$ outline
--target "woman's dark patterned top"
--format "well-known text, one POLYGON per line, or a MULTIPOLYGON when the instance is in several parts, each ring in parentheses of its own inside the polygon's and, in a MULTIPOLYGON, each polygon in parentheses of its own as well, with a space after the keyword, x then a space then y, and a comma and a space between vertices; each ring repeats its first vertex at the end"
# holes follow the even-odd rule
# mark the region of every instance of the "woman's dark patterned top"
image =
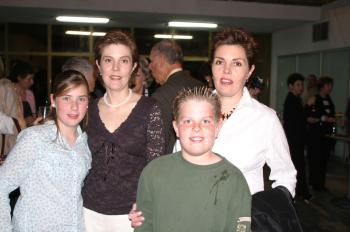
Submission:
POLYGON ((82 192, 85 207, 96 212, 108 215, 114 215, 127 214, 130 210, 132 205, 135 201, 138 182, 139 177, 143 169, 148 162, 157 157, 164 154, 165 150, 165 142, 163 125, 160 108, 154 99, 142 96, 126 120, 112 133, 107 130, 99 115, 98 103, 99 99, 96 99, 89 108, 89 122, 87 131, 88 137, 88 142, 92 155, 92 167, 86 179, 82 192))

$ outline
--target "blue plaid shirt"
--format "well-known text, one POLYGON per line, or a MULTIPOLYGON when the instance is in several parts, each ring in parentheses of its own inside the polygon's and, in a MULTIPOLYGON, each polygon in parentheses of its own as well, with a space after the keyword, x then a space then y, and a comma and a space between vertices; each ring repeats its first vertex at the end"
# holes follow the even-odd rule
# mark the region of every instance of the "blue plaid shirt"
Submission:
POLYGON ((86 134, 81 132, 79 127, 79 136, 75 144, 72 148, 58 132, 56 126, 52 121, 43 125, 31 127, 22 131, 19 135, 15 145, 9 154, 5 162, 0 168, 0 232, 18 231, 35 232, 47 231, 56 232, 73 232, 84 231, 84 226, 82 212, 82 203, 81 190, 85 176, 90 168, 91 162, 91 154, 88 147, 86 134), (10 216, 9 193, 18 187, 20 187, 21 195, 16 205, 12 222, 10 216))

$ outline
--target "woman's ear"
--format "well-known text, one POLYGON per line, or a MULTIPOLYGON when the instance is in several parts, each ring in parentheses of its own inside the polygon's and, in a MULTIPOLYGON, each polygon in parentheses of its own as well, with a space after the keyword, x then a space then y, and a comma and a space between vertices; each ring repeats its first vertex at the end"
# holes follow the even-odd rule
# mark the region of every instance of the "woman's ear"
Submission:
POLYGON ((99 72, 101 72, 99 62, 96 58, 96 61, 95 62, 99 72))
POLYGON ((55 100, 53 94, 50 94, 50 97, 51 107, 53 107, 54 109, 55 105, 55 100))
POLYGON ((255 65, 252 65, 248 73, 248 76, 246 80, 247 82, 254 71, 255 69, 255 65))

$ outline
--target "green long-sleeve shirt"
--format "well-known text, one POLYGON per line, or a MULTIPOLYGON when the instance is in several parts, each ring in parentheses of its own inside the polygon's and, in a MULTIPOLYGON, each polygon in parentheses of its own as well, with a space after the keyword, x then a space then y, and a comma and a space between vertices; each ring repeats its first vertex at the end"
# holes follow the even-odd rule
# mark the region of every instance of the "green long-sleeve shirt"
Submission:
POLYGON ((139 182, 137 196, 137 206, 143 213, 145 217, 145 223, 134 231, 139 232, 150 231, 155 232, 223 232, 236 231, 241 232, 250 231, 251 197, 248 186, 241 172, 224 158, 219 162, 209 165, 197 165, 190 163, 182 158, 181 153, 164 156, 156 159, 147 165, 143 171, 139 182))

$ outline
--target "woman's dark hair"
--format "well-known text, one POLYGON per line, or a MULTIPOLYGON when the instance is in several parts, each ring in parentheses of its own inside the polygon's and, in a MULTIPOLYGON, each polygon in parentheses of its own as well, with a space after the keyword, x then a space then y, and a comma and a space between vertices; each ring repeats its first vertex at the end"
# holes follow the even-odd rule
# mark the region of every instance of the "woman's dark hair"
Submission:
POLYGON ((9 78, 12 82, 18 82, 20 78, 21 79, 25 78, 27 75, 34 74, 34 70, 31 64, 27 62, 19 60, 15 61, 14 61, 11 67, 9 78))
POLYGON ((103 49, 107 46, 114 44, 116 45, 121 44, 126 46, 131 50, 132 58, 132 63, 134 63, 138 61, 138 53, 136 44, 134 38, 129 33, 117 30, 113 30, 108 32, 105 36, 101 37, 97 42, 95 46, 94 53, 95 51, 95 58, 100 64, 100 61, 103 49))
POLYGON ((216 49, 220 46, 223 45, 238 45, 242 46, 245 51, 248 60, 249 68, 251 68, 251 66, 256 64, 257 55, 258 51, 258 44, 254 38, 246 31, 242 29, 234 28, 227 28, 216 33, 213 40, 213 45, 211 55, 211 63, 212 63, 215 53, 216 49))
MULTIPOLYGON (((81 85, 85 87, 87 92, 87 96, 89 96, 89 91, 88 84, 83 74, 77 71, 73 70, 67 70, 57 75, 53 83, 53 85, 51 93, 52 94, 54 99, 58 97, 63 95, 72 89, 73 89, 81 85)), ((45 120, 54 120, 55 124, 59 130, 59 127, 57 121, 57 117, 56 108, 51 106, 50 111, 50 112, 47 119, 45 120)), ((86 129, 87 121, 87 113, 84 118, 81 122, 80 124, 83 131, 86 129)))

